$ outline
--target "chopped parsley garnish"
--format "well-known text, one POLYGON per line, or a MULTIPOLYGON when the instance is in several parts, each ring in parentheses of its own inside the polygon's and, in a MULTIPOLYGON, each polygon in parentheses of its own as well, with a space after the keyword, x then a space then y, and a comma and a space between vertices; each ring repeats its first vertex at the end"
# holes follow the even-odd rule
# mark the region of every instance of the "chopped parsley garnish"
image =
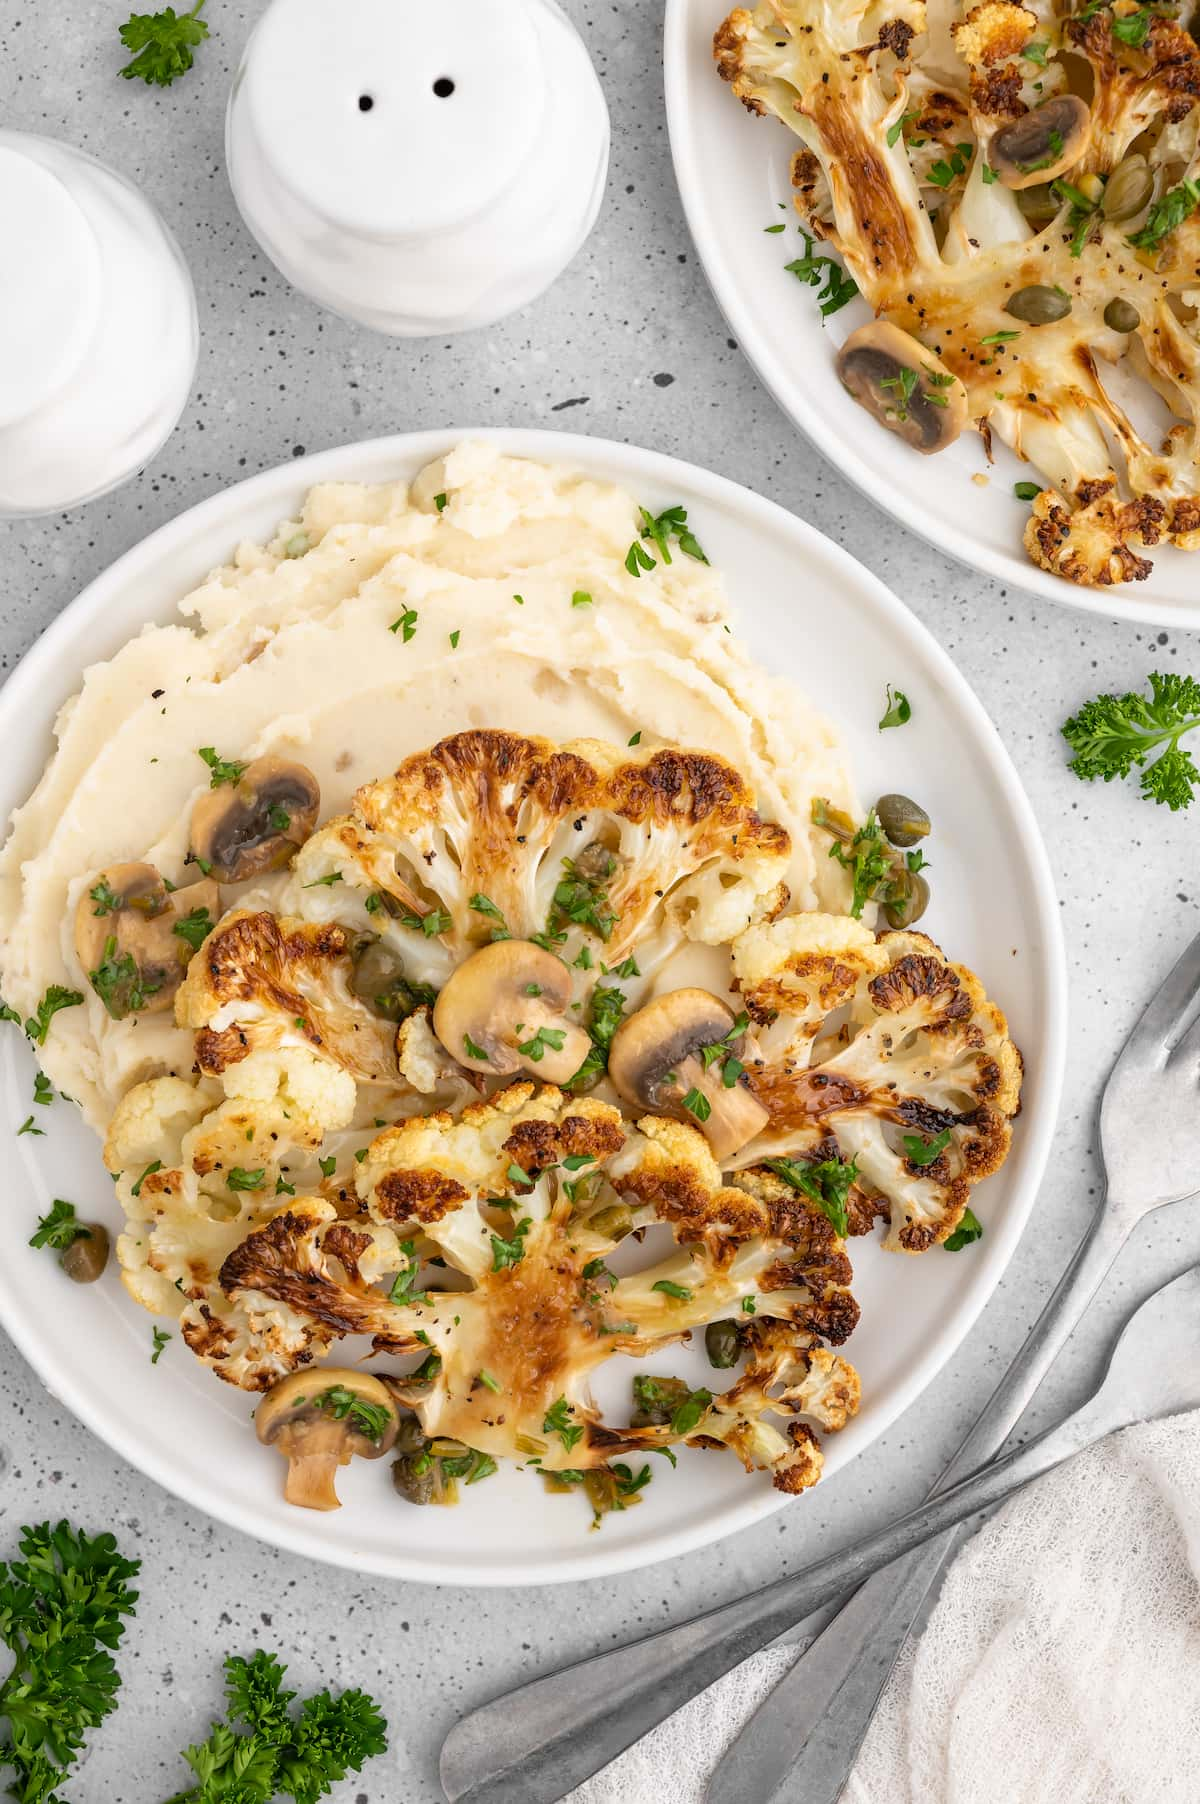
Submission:
POLYGON ((538 1028, 535 1034, 527 1040, 519 1042, 517 1049, 522 1055, 531 1059, 536 1063, 540 1063, 544 1056, 547 1048, 553 1051, 562 1050, 565 1039, 565 1029, 548 1029, 544 1026, 538 1028))
POLYGON ((284 1180, 282 1176, 278 1176, 276 1180, 275 1189, 275 1195, 282 1195, 284 1194, 294 1196, 296 1192, 295 1186, 288 1183, 284 1180))
POLYGON ((214 789, 224 786, 235 786, 241 779, 248 765, 244 762, 221 759, 213 747, 199 748, 198 755, 209 768, 210 774, 210 787, 214 789))
POLYGON ((131 1187, 131 1195, 140 1196, 143 1183, 146 1178, 156 1173, 162 1169, 162 1160, 155 1160, 147 1164, 131 1187))
POLYGON ((526 1170, 514 1161, 509 1163, 506 1174, 509 1182, 518 1186, 533 1187, 534 1180, 526 1170))
POLYGON ((484 1062, 490 1062, 490 1058, 486 1051, 475 1042, 468 1034, 464 1033, 463 1040, 465 1053, 468 1058, 484 1062))
POLYGON ((229 1189, 233 1191, 251 1191, 262 1187, 265 1181, 265 1167, 249 1169, 234 1166, 230 1171, 226 1180, 229 1189))
POLYGON ((948 189, 956 178, 964 174, 972 154, 972 146, 967 143, 960 143, 954 147, 948 159, 938 159, 929 169, 927 179, 934 185, 943 189, 948 189))
POLYGON ((196 952, 214 927, 209 909, 205 905, 194 909, 174 924, 172 932, 185 941, 196 952))
MULTIPOLYGON (((851 874, 853 888, 850 912, 855 919, 860 919, 866 902, 877 898, 883 886, 891 881, 892 861, 887 844, 872 809, 863 824, 844 845, 838 837, 834 838, 829 854, 851 874)), ((816 825, 832 832, 830 805, 822 798, 814 798, 811 817, 816 825)))
POLYGON ((704 1123, 710 1118, 712 1105, 708 1098, 698 1088, 692 1087, 682 1099, 682 1106, 699 1122, 704 1123))
POLYGON ((775 223, 763 229, 765 234, 772 235, 784 232, 786 228, 785 223, 775 223))
POLYGON ((1041 486, 1031 481, 1019 481, 1014 484, 1014 494, 1016 498, 1025 501, 1033 501, 1041 494, 1041 486))
POLYGON ((1122 695, 1102 694, 1088 701, 1061 728, 1074 755, 1068 768, 1082 780, 1126 778, 1135 767, 1140 771, 1141 796, 1178 811, 1189 806, 1200 778, 1192 753, 1181 746, 1181 738, 1200 727, 1200 682, 1179 674, 1152 673, 1149 679, 1149 695, 1131 691, 1122 695))
POLYGON ((893 148, 900 138, 905 124, 915 120, 919 117, 919 110, 906 112, 889 127, 886 136, 886 142, 889 148, 893 148))
POLYGON ((491 936, 493 941, 511 939, 511 933, 504 914, 494 902, 485 894, 477 892, 469 898, 468 906, 471 910, 497 923, 491 936))
POLYGON ((741 1302, 741 1312, 748 1315, 754 1315, 756 1312, 756 1304, 753 1296, 745 1296, 741 1302))
POLYGON ((33 1099, 36 1105, 47 1106, 52 1104, 54 1097, 53 1086, 45 1073, 39 1071, 35 1074, 33 1099))
POLYGON ((1076 186, 1061 177, 1051 183, 1051 192, 1058 198, 1069 204, 1070 208, 1067 224, 1072 234, 1070 255, 1074 258, 1079 258, 1095 224, 1101 199, 1092 199, 1076 186))
POLYGON ((683 553, 697 561, 707 564, 709 560, 687 523, 687 509, 678 503, 653 516, 646 508, 639 508, 641 539, 653 542, 663 563, 670 564, 672 560, 669 541, 673 537, 683 553))
MULTIPOLYGON (((58 984, 52 984, 47 989, 37 1008, 36 1014, 25 1021, 24 1029, 28 1037, 38 1045, 44 1045, 52 1018, 58 1011, 83 1004, 84 998, 82 993, 58 984)), ((5 1018, 16 1019, 15 1014, 10 1010, 5 1018)))
POLYGON ((122 898, 113 891, 105 879, 101 879, 89 892, 89 896, 95 905, 93 911, 94 915, 100 917, 116 912, 122 907, 122 898))
POLYGON ((609 853, 603 876, 583 876, 576 861, 565 857, 562 862, 565 875, 555 887, 548 922, 548 932, 558 934, 569 922, 591 929, 607 942, 619 917, 609 906, 607 882, 617 872, 617 859, 609 853))
POLYGON ((400 1307, 428 1300, 427 1293, 414 1293, 413 1288, 421 1264, 416 1252, 416 1241, 411 1239, 401 1242, 399 1249, 405 1260, 405 1264, 395 1275, 388 1296, 389 1302, 400 1307))
POLYGON ((908 723, 911 718, 911 705, 906 695, 897 689, 894 691, 889 683, 886 690, 887 709, 878 724, 880 730, 895 728, 908 723))
POLYGON ((33 1248, 49 1247, 62 1252, 78 1239, 91 1237, 91 1230, 78 1220, 73 1204, 62 1199, 55 1199, 48 1213, 39 1219, 38 1226, 28 1243, 33 1248))
POLYGON ((827 255, 814 253, 814 240, 806 233, 801 232, 805 242, 805 255, 785 265, 787 271, 812 288, 819 290, 820 311, 823 317, 829 317, 850 302, 859 292, 857 282, 846 273, 835 259, 827 255))
POLYGON ((525 1252, 525 1237, 532 1224, 531 1218, 525 1217, 516 1226, 511 1237, 506 1239, 492 1232, 490 1236, 492 1255, 492 1272, 497 1273, 520 1262, 525 1252))
POLYGON ((317 1406, 340 1420, 347 1420, 370 1441, 378 1443, 387 1429, 394 1413, 388 1406, 363 1399, 345 1385, 339 1384, 329 1388, 314 1399, 317 1406))
POLYGON ((628 747, 634 747, 641 743, 642 735, 641 730, 636 730, 630 737, 627 742, 628 747))
POLYGON ((1001 330, 982 337, 979 341, 981 345, 997 345, 1006 343, 1016 340, 1020 335, 1020 330, 1001 330))
POLYGON ((1152 206, 1142 229, 1128 238, 1129 245, 1140 249, 1157 250, 1166 238, 1178 228, 1200 205, 1200 181, 1184 178, 1178 185, 1168 191, 1152 206))
POLYGON ((840 1237, 845 1238, 848 1232, 848 1196, 858 1174, 857 1161, 844 1162, 837 1157, 817 1162, 797 1161, 785 1158, 767 1159, 767 1166, 792 1187, 810 1199, 828 1219, 840 1237))
POLYGON ((689 1288, 667 1279, 661 1279, 654 1282, 651 1287, 653 1291, 659 1292, 677 1301, 690 1301, 693 1297, 693 1291, 689 1288))
POLYGON ((329 1155, 318 1160, 319 1167, 323 1176, 327 1178, 331 1177, 334 1173, 337 1161, 335 1155, 329 1155))
POLYGON ((971 1209, 967 1206, 957 1227, 943 1244, 944 1250, 957 1251, 981 1238, 983 1234, 983 1227, 971 1209))
POLYGON ((291 817, 287 810, 279 803, 275 803, 268 809, 268 823, 273 832, 280 833, 286 832, 291 823, 291 817))
POLYGON ((30 1114, 25 1121, 17 1130, 17 1136, 28 1134, 33 1136, 44 1137, 45 1131, 36 1125, 34 1116, 30 1114))
MULTIPOLYGON (((1024 174, 1031 174, 1048 168, 1061 159, 1064 146, 1062 135, 1056 129, 1051 129, 1048 135, 1048 148, 1049 154, 1038 161, 1018 165, 1024 174)), ((1031 46, 1023 53, 1028 57, 1031 46)))
MULTIPOLYGON (((1040 41, 1030 41, 1021 52, 1022 57, 1042 67, 1046 67, 1047 55, 1049 47, 1048 43, 1040 41)), ((1062 146, 1061 136, 1053 131, 1050 138, 1052 143, 1054 136, 1059 138, 1058 148, 1055 154, 1055 158, 1061 154, 1062 146)))
POLYGON ((443 512, 447 504, 447 495, 444 491, 434 497, 436 509, 439 513, 443 512))
POLYGON ((419 616, 417 610, 408 608, 387 629, 393 634, 400 633, 403 642, 408 643, 415 636, 416 626, 419 616))
POLYGON ((640 577, 643 570, 649 571, 657 567, 657 560, 647 552, 639 539, 635 539, 631 544, 624 561, 625 567, 631 576, 640 577))
POLYGON ((450 645, 452 649, 457 649, 461 635, 461 629, 455 629, 449 633, 448 637, 450 645))
POLYGON ((317 887, 330 887, 344 880, 341 871, 332 871, 317 879, 303 885, 304 888, 317 887))
POLYGON ((670 1426, 673 1433, 680 1436, 685 1436, 692 1432, 713 1402, 712 1393, 706 1389, 700 1388, 689 1393, 686 1399, 675 1411, 671 1419, 670 1426))
POLYGON ((125 79, 141 79, 148 85, 168 86, 193 67, 195 49, 209 36, 208 23, 199 17, 206 0, 197 0, 191 10, 178 15, 171 5, 156 13, 132 13, 127 21, 119 27, 119 36, 125 49, 136 54, 119 72, 125 79))
POLYGON ((905 1135, 901 1137, 905 1154, 910 1163, 921 1168, 932 1166, 951 1141, 951 1129, 947 1127, 927 1141, 922 1135, 905 1135))
POLYGON ((569 1081, 568 1088, 585 1084, 607 1070, 608 1052, 613 1038, 625 1012, 626 1000, 622 991, 615 986, 598 984, 592 993, 588 1028, 593 1044, 579 1069, 569 1081))
MULTIPOLYGON (((405 911, 397 917, 400 925, 415 931, 419 931, 428 938, 436 937, 448 931, 453 923, 448 912, 433 909, 422 915, 405 911)), ((474 898, 471 905, 474 906, 474 898)))
POLYGON ((92 986, 113 1018, 119 1019, 143 1009, 147 998, 161 989, 161 982, 147 980, 130 952, 118 955, 116 937, 111 935, 106 939, 102 963, 88 976, 92 986))
POLYGON ((999 179, 998 174, 987 161, 984 161, 981 170, 983 185, 994 185, 999 179))
POLYGON ((589 592, 581 590, 575 590, 572 595, 571 604, 572 608, 582 608, 593 604, 593 597, 589 592))
POLYGON ((582 1278, 590 1282, 607 1282, 610 1288, 615 1288, 619 1281, 618 1277, 608 1266, 603 1256, 599 1256, 585 1263, 581 1274, 582 1278))
POLYGON ((1144 44, 1151 28, 1152 16, 1147 7, 1139 7, 1132 12, 1118 16, 1114 14, 1111 23, 1112 36, 1120 42, 1130 47, 1139 48, 1144 44))
POLYGON ((584 1426, 571 1421, 572 1410, 565 1397, 557 1400, 546 1412, 542 1425, 544 1433, 556 1435, 567 1452, 571 1451, 583 1437, 585 1431, 584 1426))
POLYGON ((919 381, 918 372, 910 366, 901 366, 894 376, 880 379, 879 388, 895 391, 895 402, 886 410, 902 423, 909 418, 908 404, 917 388, 919 381))
POLYGON ((172 1338, 171 1333, 156 1327, 153 1330, 153 1350, 151 1356, 151 1364, 156 1366, 165 1347, 172 1338))

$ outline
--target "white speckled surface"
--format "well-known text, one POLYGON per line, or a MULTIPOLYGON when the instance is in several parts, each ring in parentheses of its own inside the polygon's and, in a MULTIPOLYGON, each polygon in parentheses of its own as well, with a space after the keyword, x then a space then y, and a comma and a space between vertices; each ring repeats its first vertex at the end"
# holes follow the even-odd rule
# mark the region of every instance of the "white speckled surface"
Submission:
MULTIPOLYGON (((111 497, 70 515, 0 527, 0 662, 6 670, 82 584, 148 531, 234 479, 297 453, 399 429, 471 423, 562 426, 642 443, 713 467, 791 507, 868 563, 933 628, 988 706, 1022 773, 1048 841, 1063 904, 1072 970, 1072 1040, 1060 1141, 1036 1215, 1009 1275, 952 1368, 861 1462, 738 1543, 640 1574, 568 1590, 483 1595, 349 1580, 218 1529, 141 1478, 59 1411, 12 1349, 0 1341, 8 1408, 0 1424, 0 1555, 12 1552, 18 1524, 63 1512, 92 1527, 109 1526, 143 1562, 141 1612, 126 1644, 122 1711, 94 1743, 71 1794, 82 1804, 152 1804, 184 1782, 176 1751, 199 1734, 218 1704, 221 1657, 261 1643, 281 1650, 298 1681, 364 1685, 379 1696, 392 1723, 392 1752, 336 1794, 343 1804, 425 1804, 439 1799, 435 1753, 454 1714, 524 1677, 723 1600, 856 1535, 916 1498, 936 1473, 1036 1314, 1097 1196, 1092 1121, 1097 1085, 1142 1000, 1200 924, 1196 818, 1168 816, 1118 789, 1086 789, 1067 773, 1057 726, 1094 688, 1138 685, 1152 666, 1200 671, 1200 649, 1189 640, 1071 616, 972 575, 894 527, 794 434, 741 358, 712 302, 681 218, 662 113, 659 6, 568 0, 604 81, 615 129, 609 189, 596 231, 575 264, 538 305, 495 329, 450 342, 387 342, 315 309, 264 262, 238 220, 223 172, 222 127, 226 88, 257 6, 208 0, 214 35, 187 80, 164 92, 118 81, 120 6, 77 0, 68 25, 55 9, 9 0, 0 96, 4 124, 68 138, 140 182, 178 236, 197 283, 202 339, 196 389, 177 431, 151 469, 111 497)), ((1047 1406, 1071 1396, 1107 1330, 1144 1292, 1200 1255, 1200 1218, 1184 1204, 1152 1221, 1122 1259, 1079 1346, 1047 1389, 1047 1406)), ((671 1804, 670 1775, 660 1775, 654 1804, 671 1804)))

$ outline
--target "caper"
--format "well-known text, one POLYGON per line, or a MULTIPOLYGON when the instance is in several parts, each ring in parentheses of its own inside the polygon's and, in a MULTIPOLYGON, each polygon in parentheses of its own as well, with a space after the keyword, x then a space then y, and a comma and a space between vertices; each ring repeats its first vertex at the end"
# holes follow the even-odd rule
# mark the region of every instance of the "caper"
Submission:
POLYGON ((1154 185, 1154 179, 1145 156, 1140 153, 1133 153, 1123 159, 1111 175, 1104 192, 1102 209, 1106 217, 1113 220, 1125 220, 1139 213, 1150 201, 1154 185))
POLYGON ((928 835, 931 829, 930 818, 924 809, 907 796, 896 793, 890 793, 879 798, 876 807, 877 819, 890 843, 902 849, 912 847, 928 835))
POLYGON ((1106 325, 1117 332, 1128 333, 1135 331, 1140 323, 1140 312, 1131 302, 1119 297, 1114 297, 1106 306, 1103 317, 1106 325))
POLYGON ((614 1204, 606 1207, 590 1218, 588 1227, 600 1235, 615 1241, 623 1238, 632 1231, 633 1223, 632 1212, 626 1204, 614 1204))
POLYGON ((1047 222, 1056 216, 1063 204, 1059 196, 1054 193, 1052 184, 1041 183, 1016 191, 1016 199, 1023 216, 1032 222, 1047 222))
POLYGON ((738 1323, 729 1317, 709 1324, 705 1331, 705 1347, 710 1364, 714 1367, 724 1369, 735 1365, 741 1353, 741 1341, 738 1323))
POLYGON ((574 872, 588 883, 603 883, 613 876, 617 868, 617 860, 613 853, 598 840, 586 845, 573 861, 574 872))
POLYGON ((407 979, 402 962, 394 952, 377 939, 364 939, 359 945, 354 958, 351 980, 351 990, 376 1013, 388 1020, 403 1021, 422 1003, 432 1002, 435 993, 426 986, 412 983, 407 979))
POLYGON ((68 1277, 77 1283, 91 1283, 100 1278, 106 1266, 109 1254, 109 1237, 107 1231, 100 1223, 83 1224, 87 1231, 75 1239, 64 1249, 60 1257, 61 1268, 68 1277))
POLYGON ((434 1500, 437 1483, 437 1475, 435 1463, 428 1451, 423 1450, 403 1455, 392 1464, 393 1485, 398 1494, 412 1504, 421 1505, 431 1504, 434 1500))
POLYGON ((400 1417, 394 1446, 400 1454, 409 1454, 419 1452, 425 1445, 425 1435, 418 1418, 413 1415, 404 1415, 400 1417))
POLYGON ((918 873, 904 872, 899 881, 903 892, 886 904, 884 912, 889 923, 893 928, 906 928, 915 924, 925 913, 930 899, 929 887, 924 877, 918 873))
POLYGON ((1028 324, 1037 325, 1055 322, 1063 318, 1071 311, 1072 303, 1070 297, 1061 289, 1036 283, 1016 291, 1005 304, 1005 311, 1028 324))

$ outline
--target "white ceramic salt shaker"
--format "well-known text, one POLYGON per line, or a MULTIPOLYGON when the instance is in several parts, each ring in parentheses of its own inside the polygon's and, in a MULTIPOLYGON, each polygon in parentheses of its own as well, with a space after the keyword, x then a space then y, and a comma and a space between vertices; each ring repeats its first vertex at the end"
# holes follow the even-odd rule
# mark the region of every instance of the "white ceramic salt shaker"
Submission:
POLYGON ((0 284, 0 516, 24 516, 67 508, 102 494, 140 469, 159 450, 183 410, 194 375, 199 338, 191 279, 177 245, 150 204, 122 176, 66 143, 30 134, 0 129, 0 237, 6 266, 0 284))
POLYGON ((607 170, 609 127, 603 93, 582 42, 553 0, 455 0, 454 5, 409 5, 385 0, 273 0, 248 45, 230 97, 225 146, 236 201, 251 232, 289 281, 322 304, 385 333, 401 336, 439 335, 492 323, 531 301, 553 282, 585 241, 598 211, 607 170))

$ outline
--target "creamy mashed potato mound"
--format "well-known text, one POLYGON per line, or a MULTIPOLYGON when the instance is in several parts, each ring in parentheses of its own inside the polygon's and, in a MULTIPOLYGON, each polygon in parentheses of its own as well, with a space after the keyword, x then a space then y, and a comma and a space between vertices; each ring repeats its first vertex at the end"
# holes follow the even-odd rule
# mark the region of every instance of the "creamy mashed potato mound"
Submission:
MULTIPOLYGON (((727 599, 719 573, 672 545, 672 561, 632 577, 624 562, 641 523, 636 499, 612 484, 466 442, 407 483, 319 485, 266 546, 247 544, 180 602, 175 620, 147 628, 107 662, 92 666, 57 720, 57 747, 33 796, 16 814, 0 862, 0 989, 24 1018, 54 983, 84 992, 85 1004, 58 1012, 38 1056, 51 1079, 102 1133, 127 1090, 149 1076, 192 1072, 192 1035, 169 1012, 111 1020, 73 949, 77 902, 105 866, 145 859, 180 886, 197 874, 186 862, 192 806, 210 785, 199 747, 242 761, 269 754, 302 761, 320 779, 322 820, 346 810, 357 786, 391 772, 404 757, 464 728, 489 727, 548 737, 695 748, 718 754, 746 774, 762 814, 792 834, 792 908, 845 907, 845 879, 808 819, 814 794, 856 809, 838 734, 791 685, 760 670, 730 630, 727 599)), ((222 889, 221 907, 272 906, 288 879, 286 874, 222 889)))

